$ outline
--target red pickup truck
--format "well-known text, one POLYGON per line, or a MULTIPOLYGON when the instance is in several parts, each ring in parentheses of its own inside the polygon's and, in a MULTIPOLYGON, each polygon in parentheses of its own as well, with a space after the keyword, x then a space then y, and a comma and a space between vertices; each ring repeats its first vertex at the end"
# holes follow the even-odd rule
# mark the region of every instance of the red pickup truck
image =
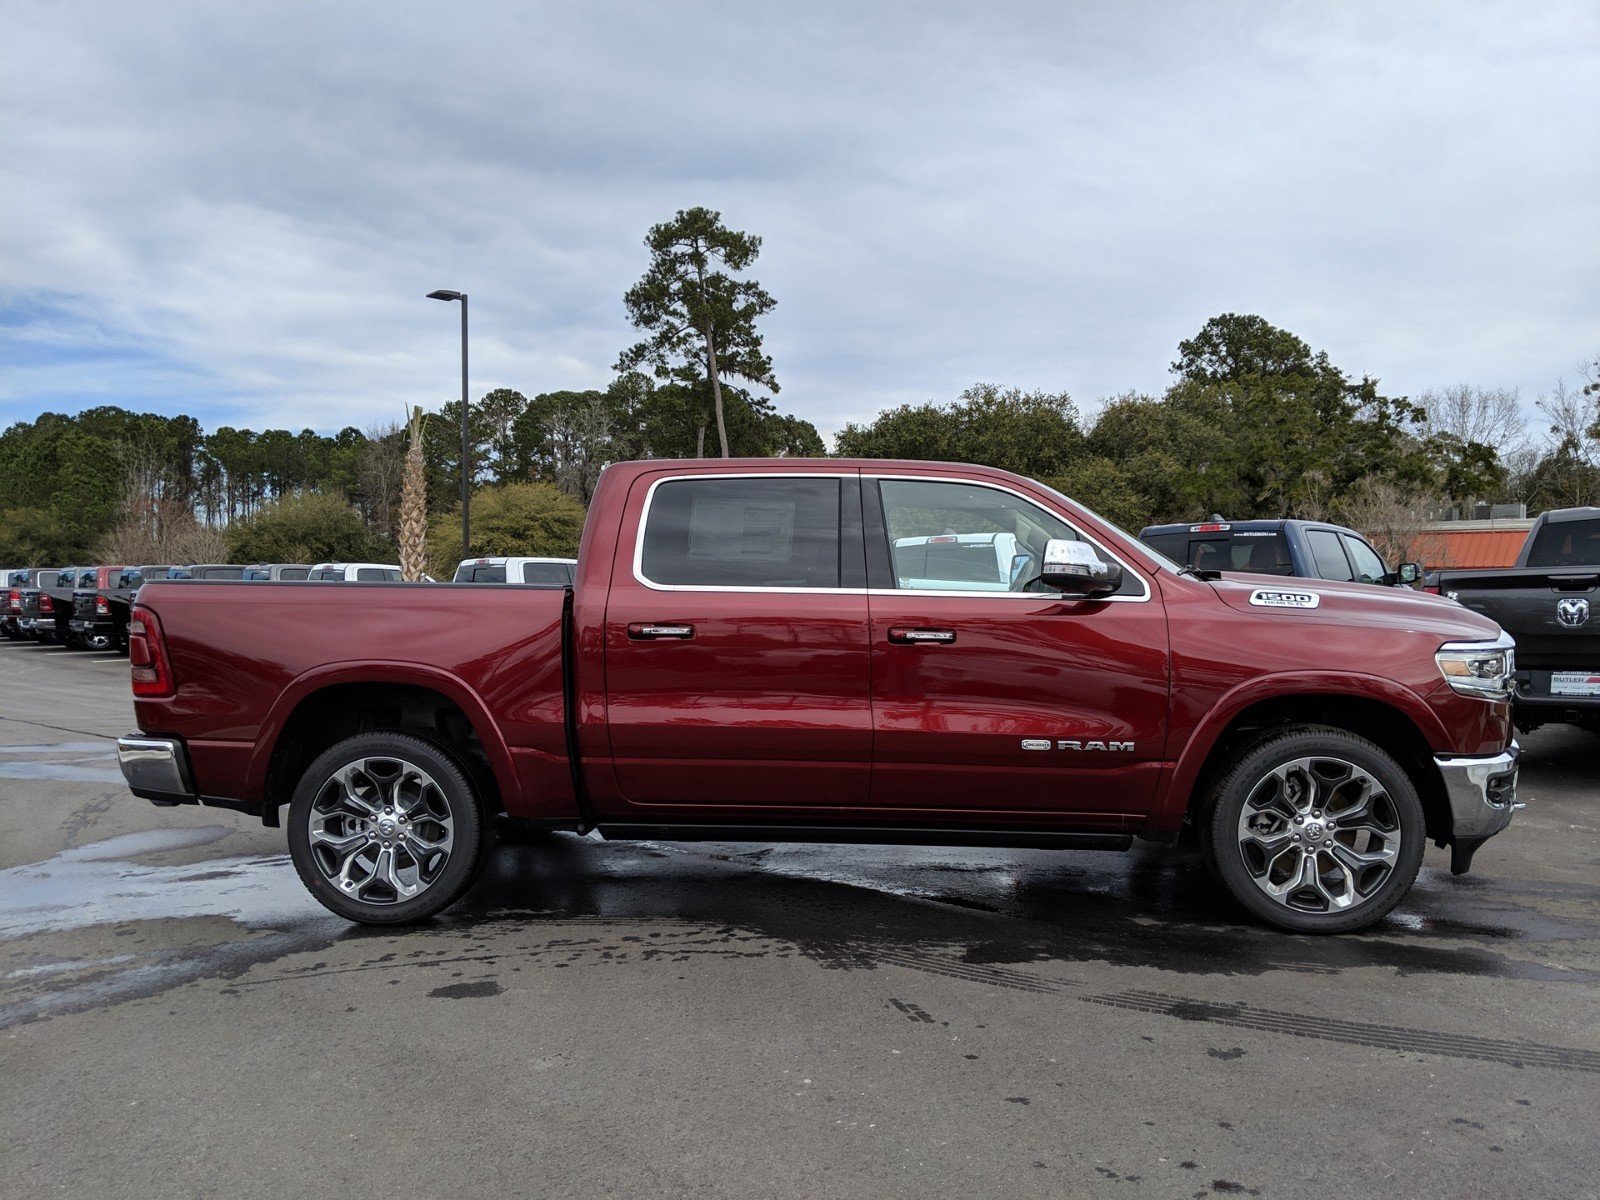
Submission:
POLYGON ((1457 873, 1518 808, 1509 693, 1513 646, 1494 622, 1434 596, 1352 584, 1239 575, 1222 580, 1176 564, 1047 487, 996 469, 945 464, 855 460, 655 461, 610 466, 593 497, 572 588, 150 581, 132 613, 129 644, 139 735, 121 739, 119 757, 133 792, 158 804, 199 803, 240 810, 275 826, 287 805, 290 854, 310 891, 331 910, 362 923, 398 924, 428 917, 461 896, 485 858, 494 814, 620 839, 806 841, 1118 849, 1193 832, 1218 882, 1255 916, 1289 930, 1332 933, 1378 920, 1409 891, 1428 839, 1451 847, 1457 873))

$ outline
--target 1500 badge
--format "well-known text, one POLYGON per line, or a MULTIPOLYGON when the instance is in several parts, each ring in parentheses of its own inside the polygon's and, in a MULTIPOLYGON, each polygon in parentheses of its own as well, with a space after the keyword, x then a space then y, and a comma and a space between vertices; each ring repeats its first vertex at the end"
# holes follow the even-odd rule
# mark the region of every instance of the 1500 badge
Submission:
POLYGON ((1021 746, 1024 750, 1048 751, 1052 749, 1071 751, 1116 751, 1133 752, 1136 744, 1132 741, 1114 741, 1062 739, 1022 739, 1021 746))
POLYGON ((1272 589, 1256 589, 1251 594, 1249 600, 1250 605, 1259 606, 1298 609, 1316 609, 1320 603, 1320 594, 1315 592, 1272 589))

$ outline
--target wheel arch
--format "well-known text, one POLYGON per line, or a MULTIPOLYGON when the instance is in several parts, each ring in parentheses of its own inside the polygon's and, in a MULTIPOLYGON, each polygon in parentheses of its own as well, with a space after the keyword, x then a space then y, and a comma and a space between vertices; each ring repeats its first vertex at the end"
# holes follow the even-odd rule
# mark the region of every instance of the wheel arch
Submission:
POLYGON ((301 773, 326 748, 359 733, 386 730, 419 736, 455 759, 480 792, 488 812, 503 811, 521 797, 510 753, 493 719, 479 697, 454 676, 409 665, 368 665, 325 668, 301 677, 281 694, 264 724, 251 765, 252 792, 258 798, 263 823, 277 826, 281 807, 288 803, 301 773))
POLYGON ((1395 697, 1329 689, 1292 691, 1247 698, 1212 716, 1194 737, 1176 766, 1169 801, 1188 827, 1200 819, 1214 781, 1243 748, 1267 734, 1295 726, 1322 726, 1346 730, 1374 743, 1398 763, 1415 787, 1423 808, 1428 837, 1442 845, 1450 836, 1451 819, 1448 795, 1433 758, 1433 746, 1443 732, 1433 714, 1418 702, 1408 703, 1395 697))

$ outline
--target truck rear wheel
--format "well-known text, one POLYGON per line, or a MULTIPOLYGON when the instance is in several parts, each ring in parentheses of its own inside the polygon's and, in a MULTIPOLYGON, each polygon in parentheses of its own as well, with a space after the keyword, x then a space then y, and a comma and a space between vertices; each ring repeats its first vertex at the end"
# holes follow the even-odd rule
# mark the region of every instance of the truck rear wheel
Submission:
POLYGON ((487 848, 483 808, 465 773, 449 756, 428 742, 406 734, 377 732, 349 738, 320 755, 303 774, 290 802, 288 829, 290 854, 301 879, 319 902, 340 916, 363 924, 396 925, 425 920, 457 900, 474 879, 487 848))
POLYGON ((1408 893, 1421 864, 1425 839, 1424 814, 1414 785, 1397 763, 1377 745, 1341 729, 1301 726, 1247 746, 1217 783, 1199 833, 1208 868, 1235 900, 1257 917, 1282 929, 1305 933, 1343 932, 1366 927, 1388 913, 1408 893))

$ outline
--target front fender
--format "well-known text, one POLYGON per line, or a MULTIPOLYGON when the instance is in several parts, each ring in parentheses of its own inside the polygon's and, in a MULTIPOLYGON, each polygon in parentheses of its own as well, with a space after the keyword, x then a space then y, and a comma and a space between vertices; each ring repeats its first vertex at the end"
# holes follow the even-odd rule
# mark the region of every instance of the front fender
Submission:
POLYGON ((1384 704, 1415 727, 1430 747, 1448 744, 1449 734, 1435 712, 1416 691, 1387 678, 1356 673, 1322 671, 1279 673, 1247 679, 1219 697, 1190 734, 1174 766, 1151 827, 1155 829, 1176 829, 1187 811, 1192 792, 1211 753, 1233 722, 1247 709, 1265 702, 1308 698, 1343 698, 1384 704))

